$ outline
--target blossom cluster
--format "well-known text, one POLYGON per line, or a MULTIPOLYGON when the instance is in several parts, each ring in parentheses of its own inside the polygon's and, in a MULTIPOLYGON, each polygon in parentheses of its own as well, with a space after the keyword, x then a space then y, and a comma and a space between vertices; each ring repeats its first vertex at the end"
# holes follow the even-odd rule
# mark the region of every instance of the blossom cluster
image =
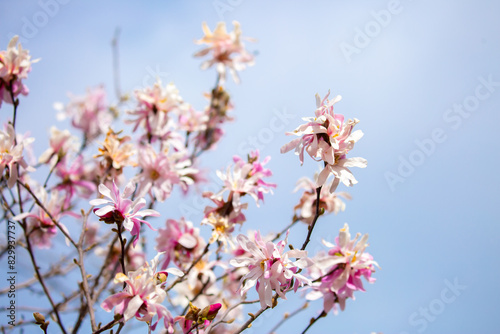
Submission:
POLYGON ((202 39, 198 40, 196 44, 204 44, 209 45, 195 54, 195 57, 201 57, 211 53, 211 58, 202 63, 202 68, 206 69, 214 65, 222 80, 225 80, 226 72, 228 68, 235 82, 239 82, 239 78, 237 72, 242 70, 248 65, 250 66, 254 64, 254 57, 244 48, 244 44, 242 43, 241 30, 239 22, 233 21, 234 31, 228 34, 225 22, 219 22, 213 32, 210 29, 206 23, 203 23, 203 31, 205 35, 202 39))
POLYGON ((225 173, 221 171, 217 171, 217 175, 223 182, 223 187, 218 193, 206 192, 202 196, 209 198, 216 206, 206 208, 204 218, 201 224, 207 224, 213 226, 213 232, 211 242, 217 241, 235 246, 231 239, 231 235, 237 224, 243 224, 246 220, 243 210, 248 208, 248 203, 242 203, 242 196, 248 195, 253 198, 258 206, 260 201, 264 201, 264 194, 271 192, 277 185, 264 181, 264 178, 270 177, 273 173, 263 166, 270 160, 270 156, 259 162, 260 156, 259 151, 253 151, 248 156, 246 162, 239 156, 233 156, 234 165, 228 167, 225 173), (228 193, 226 201, 224 198, 226 191, 228 193))
POLYGON ((339 235, 335 240, 335 245, 324 240, 323 244, 329 248, 327 254, 319 254, 314 260, 314 265, 309 268, 312 277, 314 281, 311 292, 307 294, 307 299, 312 300, 323 298, 323 308, 325 312, 329 312, 333 308, 336 312, 336 305, 338 304, 341 310, 345 310, 345 303, 348 298, 355 299, 354 294, 355 291, 365 291, 362 280, 363 276, 370 283, 375 282, 375 278, 370 277, 378 265, 370 254, 365 251, 367 244, 368 235, 366 234, 359 239, 360 235, 359 233, 352 239, 349 231, 349 227, 346 223, 340 231, 339 235))
POLYGON ((315 117, 309 117, 303 118, 306 122, 298 127, 292 132, 288 132, 287 135, 295 135, 300 137, 283 146, 280 152, 285 153, 293 149, 299 157, 301 163, 304 163, 304 150, 315 160, 324 162, 324 167, 317 177, 316 182, 317 187, 323 186, 330 174, 334 176, 333 180, 330 186, 330 192, 334 192, 341 181, 346 187, 358 183, 348 167, 366 167, 367 161, 362 158, 346 158, 349 151, 353 149, 355 143, 363 137, 363 132, 359 130, 353 131, 354 126, 360 121, 356 119, 348 119, 347 121, 343 115, 334 113, 334 105, 341 100, 341 96, 336 96, 332 101, 328 100, 329 92, 322 100, 316 94, 316 104, 315 117))
POLYGON ((15 35, 10 41, 6 49, 8 50, 0 51, 0 107, 2 106, 2 102, 13 104, 15 99, 20 95, 28 95, 29 91, 28 87, 22 81, 27 78, 28 74, 31 70, 31 64, 36 63, 38 59, 32 61, 28 50, 22 48, 22 44, 18 43, 19 37, 15 35))
POLYGON ((291 249, 285 252, 285 248, 287 244, 288 232, 285 239, 275 244, 270 241, 264 242, 258 231, 255 235, 255 241, 250 241, 245 235, 239 235, 237 239, 241 247, 248 253, 247 257, 241 256, 231 260, 230 264, 236 267, 248 267, 249 272, 241 278, 241 286, 240 290, 242 295, 246 293, 250 288, 257 285, 257 289, 262 307, 268 306, 272 306, 272 292, 275 291, 277 295, 286 300, 285 292, 291 288, 295 291, 301 286, 305 285, 310 285, 311 281, 306 277, 300 274, 299 270, 304 269, 313 263, 307 256, 307 251, 291 249), (297 259, 293 262, 291 258, 297 259))
POLYGON ((121 273, 116 274, 114 281, 115 284, 125 283, 125 287, 122 291, 108 297, 103 301, 101 305, 104 310, 109 312, 114 308, 116 314, 123 316, 123 321, 126 322, 135 317, 136 319, 147 323, 151 330, 155 330, 159 321, 163 319, 164 325, 168 333, 174 333, 174 320, 169 310, 161 303, 166 299, 166 294, 164 288, 169 273, 180 276, 183 276, 182 272, 175 268, 170 268, 164 271, 156 271, 161 253, 159 253, 151 262, 151 266, 146 262, 144 266, 135 271, 129 272, 128 275, 121 273))

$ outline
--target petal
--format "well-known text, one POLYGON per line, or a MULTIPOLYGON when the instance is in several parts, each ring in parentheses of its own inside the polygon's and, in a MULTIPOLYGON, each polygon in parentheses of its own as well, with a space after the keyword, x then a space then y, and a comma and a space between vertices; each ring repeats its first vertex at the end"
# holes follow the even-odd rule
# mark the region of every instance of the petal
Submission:
POLYGON ((93 206, 98 206, 104 204, 110 203, 111 201, 104 199, 94 199, 90 201, 89 200, 89 204, 93 206))
POLYGON ((167 272, 177 276, 182 277, 184 276, 184 273, 180 270, 176 268, 172 267, 165 270, 167 271, 167 272))
POLYGON ((118 293, 110 296, 105 299, 101 304, 101 306, 105 311, 110 312, 113 308, 114 307, 120 303, 130 295, 124 292, 120 292, 118 293))
POLYGON ((99 192, 106 197, 113 199, 110 189, 103 184, 100 184, 98 188, 99 192))
POLYGON ((125 310, 123 315, 124 317, 124 321, 126 322, 135 316, 135 315, 144 302, 141 298, 140 296, 136 295, 130 301, 127 306, 126 310, 125 310))
POLYGON ((186 233, 181 236, 178 241, 179 244, 188 249, 190 249, 194 248, 197 244, 198 240, 193 235, 189 234, 186 233))
POLYGON ((347 167, 356 167, 365 168, 367 165, 367 160, 363 158, 357 157, 354 158, 342 159, 342 166, 347 167))
POLYGON ((302 140, 302 138, 297 138, 295 139, 281 147, 280 152, 281 153, 286 153, 293 149, 297 147, 302 140))

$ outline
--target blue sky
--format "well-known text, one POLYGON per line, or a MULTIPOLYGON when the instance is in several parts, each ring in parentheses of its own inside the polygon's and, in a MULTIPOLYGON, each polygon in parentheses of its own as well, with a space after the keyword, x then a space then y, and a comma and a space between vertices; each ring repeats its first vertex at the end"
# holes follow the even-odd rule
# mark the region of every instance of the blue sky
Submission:
MULTIPOLYGON (((316 92, 323 96, 329 90, 344 97, 335 111, 362 121, 356 126, 366 134, 351 154, 368 159, 368 168, 353 170, 359 183, 350 189, 342 188, 353 196, 344 213, 321 218, 314 232, 312 250, 322 237, 333 238, 345 221, 353 232, 370 233, 370 251, 383 268, 375 274, 377 282, 348 303, 345 312, 319 320, 310 333, 368 333, 373 330, 388 333, 495 333, 500 321, 484 310, 496 309, 500 292, 495 288, 500 271, 498 234, 500 195, 498 133, 500 97, 500 25, 498 21, 499 3, 492 1, 473 2, 467 1, 307 1, 150 1, 146 2, 61 0, 57 8, 44 6, 51 1, 0 1, 0 45, 5 48, 12 34, 22 35, 23 43, 40 62, 35 65, 27 83, 31 91, 29 96, 21 99, 18 129, 31 132, 37 139, 35 150, 39 155, 47 144, 48 129, 56 120, 52 104, 56 101, 66 102, 68 90, 80 95, 89 86, 104 84, 113 100, 113 84, 110 41, 117 26, 121 28, 120 46, 122 87, 126 92, 150 84, 158 74, 165 82, 174 81, 184 99, 201 109, 205 102, 201 94, 214 84, 214 72, 199 70, 200 60, 190 57, 200 48, 192 42, 202 36, 201 23, 205 20, 212 28, 219 20, 240 22, 244 35, 259 40, 246 46, 257 54, 255 66, 241 73, 242 84, 229 83, 228 88, 234 100, 236 122, 226 125, 226 137, 217 150, 204 156, 204 166, 222 169, 233 155, 253 146, 260 146, 262 155, 272 155, 270 165, 278 188, 259 210, 252 203, 247 226, 267 232, 280 229, 288 223, 299 194, 291 194, 298 177, 312 176, 318 167, 310 158, 302 167, 294 154, 280 155, 279 148, 290 140, 283 133, 293 129, 314 112, 316 92), (283 131, 274 131, 272 124, 283 125, 283 131)), ((298 333, 321 306, 314 302, 308 310, 282 327, 281 333, 298 333)), ((267 332, 284 311, 297 307, 297 300, 292 297, 288 308, 286 302, 255 326, 254 333, 267 332)), ((173 199, 165 204, 161 217, 180 217, 180 199, 173 199)), ((303 241, 306 229, 302 226, 292 231, 290 239, 295 245, 303 241)), ((10 115, 9 106, 4 105, 0 113, 2 124, 10 115)), ((199 223, 201 211, 195 211, 189 219, 199 223)))

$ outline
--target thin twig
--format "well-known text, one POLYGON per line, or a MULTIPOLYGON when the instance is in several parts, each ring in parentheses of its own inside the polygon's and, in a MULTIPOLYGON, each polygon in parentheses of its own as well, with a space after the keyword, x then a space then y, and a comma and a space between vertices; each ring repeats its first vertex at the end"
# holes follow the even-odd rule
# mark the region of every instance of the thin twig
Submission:
POLYGON ((320 197, 322 186, 321 186, 316 189, 316 211, 312 224, 309 226, 307 235, 303 245, 302 244, 301 250, 305 250, 305 249, 310 241, 310 238, 318 218, 320 214, 319 207, 320 201, 320 197))
MULTIPOLYGON (((122 269, 122 273, 126 275, 126 271, 124 259, 125 259, 125 246, 123 238, 121 234, 122 232, 122 224, 117 222, 117 226, 118 228, 117 230, 118 236, 120 243, 121 248, 120 261, 122 269)), ((125 289, 125 284, 124 287, 125 289)))
POLYGON ((283 230, 276 234, 272 241, 274 242, 281 237, 281 235, 287 231, 296 224, 299 220, 299 218, 295 216, 294 217, 291 223, 284 228, 283 230))
MULTIPOLYGON (((8 89, 13 105, 13 116, 12 125, 15 130, 17 114, 17 110, 19 103, 19 99, 15 99, 14 97, 13 86, 15 80, 14 78, 9 82, 8 89)), ((16 138, 15 137, 14 140, 16 144, 17 142, 16 138)))
POLYGON ((282 319, 270 330, 269 334, 273 334, 284 322, 293 317, 307 308, 309 304, 307 301, 305 304, 291 313, 290 314, 286 313, 284 315, 282 319))
POLYGON ((91 210, 84 214, 83 218, 83 222, 82 229, 78 243, 78 248, 77 246, 79 258, 78 263, 80 270, 82 278, 82 286, 85 297, 87 301, 87 306, 90 318, 92 331, 94 331, 97 329, 94 311, 93 306, 93 300, 91 296, 88 282, 88 278, 85 270, 84 261, 84 256, 83 245, 85 237, 87 226, 88 216, 91 210))
POLYGON ((98 334, 103 332, 107 330, 112 328, 113 327, 118 323, 120 322, 121 318, 117 319, 115 319, 110 322, 103 327, 100 328, 94 332, 92 333, 94 334, 98 334))
POLYGON ((39 280, 41 286, 46 296, 50 303, 56 317, 57 321, 56 321, 62 332, 62 333, 66 334, 67 333, 65 329, 61 319, 59 313, 53 300, 48 289, 45 284, 43 277, 40 273, 38 266, 35 259, 29 238, 27 232, 27 227, 23 228, 25 236, 27 249, 36 274, 36 276, 39 280))
POLYGON ((312 326, 315 323, 321 318, 326 316, 328 314, 324 311, 322 311, 322 313, 315 318, 313 318, 311 319, 309 324, 304 330, 302 333, 303 334, 305 334, 312 326))
POLYGON ((269 306, 265 306, 267 307, 262 308, 256 313, 251 315, 250 319, 249 319, 233 334, 238 334, 242 332, 251 326, 252 322, 258 317, 265 311, 271 307, 269 306))

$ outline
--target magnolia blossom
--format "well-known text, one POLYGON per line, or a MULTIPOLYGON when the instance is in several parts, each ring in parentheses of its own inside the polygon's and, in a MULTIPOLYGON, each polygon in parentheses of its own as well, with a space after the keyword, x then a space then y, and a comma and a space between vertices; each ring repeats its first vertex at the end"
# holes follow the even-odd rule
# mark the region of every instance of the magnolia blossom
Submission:
POLYGON ((249 271, 246 275, 242 277, 240 291, 241 295, 245 294, 251 287, 256 286, 259 295, 260 303, 263 308, 267 306, 272 307, 272 291, 274 290, 281 298, 286 299, 285 293, 292 288, 296 291, 299 287, 305 284, 310 285, 312 281, 297 272, 309 266, 313 263, 307 256, 307 251, 293 249, 285 252, 285 248, 287 243, 288 233, 285 239, 275 244, 271 241, 265 242, 262 239, 259 232, 256 232, 254 241, 243 235, 238 235, 237 240, 241 247, 252 256, 246 257, 238 257, 231 260, 230 264, 236 267, 248 266, 249 271), (296 258, 295 262, 289 258, 296 258))
POLYGON ((154 148, 150 145, 146 145, 139 150, 139 156, 138 165, 142 168, 142 172, 133 179, 139 184, 138 193, 142 196, 149 192, 151 196, 162 202, 166 200, 170 195, 174 185, 178 184, 183 190, 187 190, 188 186, 195 182, 190 176, 198 172, 196 169, 191 167, 191 160, 186 158, 184 154, 180 153, 156 152, 154 148))
POLYGON ((271 192, 277 186, 274 184, 265 182, 264 178, 272 176, 272 171, 263 167, 270 159, 270 157, 266 157, 263 161, 259 161, 259 151, 257 150, 250 153, 245 161, 237 155, 232 158, 235 163, 232 169, 228 167, 225 174, 217 170, 217 175, 224 183, 223 189, 218 193, 221 194, 228 190, 232 196, 232 203, 234 207, 240 206, 241 196, 250 195, 255 201, 258 207, 260 201, 264 201, 264 194, 271 192))
POLYGON ((187 133, 191 133, 198 132, 206 130, 207 126, 207 122, 209 121, 209 117, 205 112, 195 110, 190 104, 184 102, 179 108, 179 113, 178 124, 180 129, 186 131, 187 133))
POLYGON ((108 180, 115 179, 121 176, 124 167, 129 166, 136 166, 135 162, 132 158, 136 153, 136 149, 134 144, 127 142, 131 140, 130 136, 119 137, 121 131, 116 133, 110 128, 107 133, 104 142, 102 142, 102 147, 98 147, 99 154, 94 156, 94 158, 101 158, 98 165, 100 171, 99 178, 103 183, 108 180))
POLYGON ((28 50, 23 49, 21 43, 18 44, 19 36, 14 36, 8 44, 7 49, 0 51, 0 108, 3 101, 13 104, 12 97, 16 98, 20 94, 27 96, 29 91, 26 85, 21 81, 27 78, 28 74, 31 70, 31 64, 37 62, 38 60, 32 60, 28 50))
MULTIPOLYGON (((52 245, 52 239, 57 233, 58 228, 54 222, 49 216, 45 210, 38 206, 31 212, 26 212, 18 215, 12 218, 15 221, 26 219, 28 226, 28 233, 31 243, 37 247, 43 249, 49 249, 52 245)), ((49 196, 42 186, 37 192, 37 197, 53 218, 65 232, 68 232, 65 226, 59 222, 63 216, 68 215, 78 218, 79 216, 75 213, 64 210, 63 205, 64 201, 61 195, 57 190, 53 190, 49 196)))
MULTIPOLYGON (((316 183, 307 177, 304 177, 299 180, 294 191, 304 190, 298 204, 293 208, 296 212, 296 217, 307 224, 311 224, 313 222, 316 211, 316 201, 317 197, 316 190, 316 183)), ((329 213, 337 213, 345 210, 345 204, 340 197, 350 200, 351 196, 345 192, 336 192, 330 193, 328 188, 322 187, 320 193, 319 208, 324 210, 329 213)))
POLYGON ((114 281, 115 284, 121 284, 125 282, 126 286, 123 291, 110 296, 103 301, 101 306, 105 311, 110 312, 114 307, 115 311, 115 315, 122 315, 124 323, 134 317, 138 320, 146 322, 152 331, 155 329, 159 321, 163 319, 164 325, 168 333, 174 333, 174 319, 166 307, 161 304, 166 297, 165 287, 168 273, 171 273, 175 275, 182 276, 182 272, 175 268, 170 268, 165 271, 157 271, 157 267, 159 259, 160 253, 151 262, 151 266, 146 262, 143 267, 135 271, 129 271, 127 275, 120 273, 116 274, 114 281))
POLYGON ((354 126, 359 122, 357 119, 351 120, 345 120, 343 115, 334 113, 334 104, 342 99, 339 95, 332 100, 328 100, 329 92, 322 101, 317 93, 316 98, 317 108, 315 112, 315 117, 303 118, 307 123, 300 125, 297 129, 292 132, 286 134, 301 136, 280 148, 282 154, 294 149, 303 165, 304 150, 315 160, 324 162, 325 166, 318 176, 316 182, 316 187, 323 186, 330 174, 334 175, 333 181, 330 187, 330 192, 334 192, 340 181, 349 187, 358 182, 347 167, 366 167, 367 161, 362 158, 347 158, 346 156, 363 134, 360 130, 352 131, 354 126))
POLYGON ((94 206, 105 204, 107 205, 99 209, 98 208, 94 209, 94 213, 104 222, 110 224, 122 224, 125 229, 131 232, 132 236, 137 236, 133 243, 135 247, 140 236, 140 231, 141 223, 146 224, 150 229, 155 230, 148 222, 141 218, 148 216, 160 216, 157 211, 150 209, 141 210, 146 204, 145 199, 139 198, 133 201, 127 197, 131 196, 136 186, 131 181, 127 184, 122 194, 120 194, 119 189, 113 181, 113 189, 111 190, 103 184, 99 184, 99 191, 105 198, 99 198, 90 201, 90 204, 94 206))
POLYGON ((70 203, 75 194, 79 194, 79 197, 88 198, 96 191, 96 185, 92 182, 87 174, 83 160, 83 156, 79 155, 72 161, 70 166, 67 165, 70 161, 67 156, 62 159, 60 163, 58 163, 55 170, 56 174, 62 181, 54 186, 55 189, 66 191, 66 196, 64 202, 64 207, 66 208, 70 207, 70 203))
POLYGON ((0 130, 0 176, 2 176, 6 167, 9 174, 6 175, 8 188, 12 188, 18 179, 18 170, 17 165, 21 166, 25 170, 31 172, 35 171, 35 169, 27 165, 27 164, 23 157, 23 148, 35 140, 32 138, 28 138, 16 144, 16 136, 14 128, 11 124, 5 124, 5 131, 0 130))
POLYGON ((179 221, 172 219, 168 219, 166 222, 166 228, 158 230, 158 235, 156 239, 157 244, 156 249, 157 251, 165 253, 165 258, 161 267, 166 268, 171 261, 181 268, 186 264, 192 262, 194 258, 199 256, 205 244, 203 238, 199 236, 199 228, 194 228, 192 222, 186 221, 183 217, 179 221))
POLYGON ((142 90, 135 90, 135 96, 137 101, 137 105, 135 109, 127 113, 136 118, 125 122, 134 124, 134 132, 140 126, 144 128, 148 136, 162 137, 167 126, 171 120, 171 114, 176 112, 183 102, 178 89, 172 82, 163 87, 160 78, 152 87, 147 87, 142 90))
POLYGON ((210 242, 219 241, 226 245, 228 244, 234 247, 231 236, 236 224, 241 224, 246 221, 245 216, 241 210, 248 208, 248 203, 242 203, 241 198, 247 194, 255 200, 257 205, 264 200, 264 194, 271 192, 276 185, 264 181, 264 178, 271 176, 272 172, 263 166, 270 160, 269 156, 262 161, 259 161, 259 151, 254 151, 249 154, 246 161, 237 156, 233 156, 234 166, 229 166, 225 173, 217 170, 217 175, 224 183, 223 187, 218 193, 206 192, 202 195, 212 200, 217 205, 214 207, 207 206, 205 209, 205 215, 202 224, 210 224, 213 228, 213 233, 210 242), (223 196, 225 192, 229 192, 226 201, 223 196))
MULTIPOLYGON (((229 215, 225 216, 218 211, 226 211, 225 208, 227 203, 220 200, 224 205, 218 208, 206 207, 205 210, 205 216, 200 224, 205 225, 209 225, 213 228, 211 237, 209 243, 217 241, 222 243, 226 248, 228 244, 234 249, 234 244, 232 241, 232 233, 234 232, 236 224, 242 224, 246 219, 242 212, 230 211, 229 215)), ((237 209, 247 208, 248 204, 247 202, 237 209)), ((218 199, 210 198, 214 201, 218 199)))
MULTIPOLYGON (((240 282, 244 276, 248 274, 250 270, 246 265, 241 267, 233 268, 232 267, 224 268, 225 270, 224 275, 222 281, 222 287, 226 294, 226 299, 233 300, 237 299, 239 300, 241 296, 239 292, 240 282)), ((252 254, 247 251, 237 242, 235 246, 232 250, 230 254, 233 258, 245 258, 252 257, 252 254)), ((248 238, 251 242, 255 242, 256 230, 247 230, 246 234, 248 238)), ((265 242, 273 240, 274 235, 269 234, 261 238, 265 242)))
POLYGON ((67 116, 71 118, 72 124, 75 128, 80 129, 83 133, 85 139, 90 141, 96 138, 103 133, 106 133, 113 120, 114 116, 113 112, 109 109, 106 98, 106 93, 103 86, 99 86, 94 88, 88 88, 85 96, 77 96, 70 94, 70 102, 65 106, 59 103, 54 104, 55 109, 62 111, 59 115, 60 120, 67 116))
POLYGON ((228 68, 235 82, 239 82, 237 71, 245 70, 246 64, 250 66, 254 64, 254 57, 245 49, 241 39, 241 30, 239 22, 233 20, 234 31, 227 33, 225 22, 219 22, 213 32, 210 29, 206 23, 203 23, 202 28, 205 35, 202 39, 195 42, 198 44, 207 44, 208 46, 195 54, 194 57, 200 57, 208 54, 212 57, 201 64, 202 69, 206 69, 216 64, 216 69, 220 76, 221 80, 224 80, 226 75, 226 68, 228 68))
POLYGON ((41 163, 46 163, 50 162, 50 165, 53 166, 58 162, 70 151, 76 151, 78 148, 77 138, 71 134, 68 130, 58 130, 54 125, 50 131, 50 141, 49 143, 50 147, 40 156, 39 161, 41 163))
POLYGON ((358 241, 358 238, 362 235, 358 233, 352 241, 349 231, 349 227, 346 223, 340 231, 339 235, 335 240, 335 245, 323 240, 323 244, 329 248, 327 255, 316 257, 314 266, 310 268, 312 277, 319 281, 312 285, 313 291, 306 296, 308 300, 313 300, 323 297, 324 303, 323 307, 325 312, 329 312, 333 307, 336 312, 335 304, 339 304, 341 310, 344 310, 346 299, 350 298, 354 299, 354 291, 365 291, 362 282, 362 276, 370 283, 375 282, 375 278, 370 277, 378 264, 374 261, 372 256, 365 252, 367 245, 368 234, 363 235, 358 241))

